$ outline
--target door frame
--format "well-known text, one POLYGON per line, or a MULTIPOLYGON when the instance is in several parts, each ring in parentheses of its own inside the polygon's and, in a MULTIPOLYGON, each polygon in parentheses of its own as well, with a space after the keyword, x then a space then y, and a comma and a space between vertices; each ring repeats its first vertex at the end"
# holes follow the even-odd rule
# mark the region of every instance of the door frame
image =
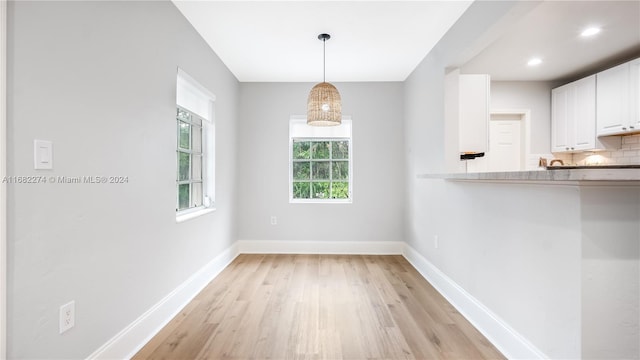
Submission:
MULTIPOLYGON (((7 163, 7 105, 7 32, 8 28, 7 23, 7 0, 0 0, 0 110, 0 151, 0 179, 4 179, 6 175, 7 163)), ((7 283, 7 210, 7 186, 4 181, 0 181, 0 335, 0 359, 7 359, 7 283)))
MULTIPOLYGON (((524 125, 521 129, 521 144, 525 145, 521 156, 521 161, 520 170, 527 170, 528 159, 531 157, 531 138, 530 109, 491 109, 489 115, 489 122, 486 127, 489 127, 492 115, 500 115, 504 116, 511 115, 515 115, 514 121, 518 117, 520 118, 524 125)), ((487 136, 487 143, 490 144, 490 140, 487 136)), ((488 152, 490 152, 491 148, 488 148, 488 152)))

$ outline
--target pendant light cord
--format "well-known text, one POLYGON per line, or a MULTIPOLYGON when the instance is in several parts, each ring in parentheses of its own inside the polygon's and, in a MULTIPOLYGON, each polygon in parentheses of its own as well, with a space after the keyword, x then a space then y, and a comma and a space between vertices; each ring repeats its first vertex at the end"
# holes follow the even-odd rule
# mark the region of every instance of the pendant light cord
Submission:
POLYGON ((323 82, 326 82, 326 39, 323 39, 323 82))

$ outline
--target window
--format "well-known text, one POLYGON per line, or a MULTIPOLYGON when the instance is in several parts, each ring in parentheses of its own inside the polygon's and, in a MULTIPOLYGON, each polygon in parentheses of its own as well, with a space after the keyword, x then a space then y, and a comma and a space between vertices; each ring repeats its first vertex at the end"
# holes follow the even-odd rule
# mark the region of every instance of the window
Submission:
POLYGON ((178 68, 177 93, 176 129, 176 210, 178 221, 185 220, 212 210, 214 205, 214 146, 213 100, 216 98, 185 73, 178 68))
POLYGON ((203 190, 204 186, 203 178, 204 158, 204 151, 203 149, 204 137, 203 125, 205 120, 183 108, 178 107, 177 112, 177 129, 178 133, 177 150, 178 171, 177 182, 178 193, 177 202, 177 211, 193 208, 197 208, 204 205, 206 195, 203 190))
POLYGON ((299 203, 317 202, 322 203, 350 203, 352 199, 352 168, 351 123, 350 119, 343 119, 342 125, 335 127, 312 127, 307 125, 305 118, 293 118, 290 123, 290 182, 290 202, 299 203))

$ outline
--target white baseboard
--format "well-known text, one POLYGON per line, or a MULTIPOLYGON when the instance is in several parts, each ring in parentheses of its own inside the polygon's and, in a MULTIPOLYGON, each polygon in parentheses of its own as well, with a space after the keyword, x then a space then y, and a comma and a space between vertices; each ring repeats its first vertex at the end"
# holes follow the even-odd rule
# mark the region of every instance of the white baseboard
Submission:
POLYGON ((379 255, 402 254, 418 271, 430 283, 499 350, 509 359, 547 359, 548 357, 438 269, 414 249, 403 242, 377 242, 303 241, 241 240, 233 244, 123 330, 89 356, 88 359, 130 359, 215 277, 241 253, 324 254, 364 254, 379 255))
POLYGON ((362 242, 354 241, 287 241, 265 240, 240 240, 238 243, 240 253, 267 254, 349 254, 372 255, 397 255, 401 254, 404 246, 404 242, 398 241, 366 241, 362 242))
POLYGON ((172 319, 214 278, 239 255, 237 242, 228 248, 202 268, 141 316, 89 356, 88 359, 130 359, 154 336, 172 319))
POLYGON ((506 323, 441 271, 409 245, 405 244, 403 256, 411 263, 426 280, 430 283, 472 324, 504 355, 509 359, 549 359, 546 355, 513 329, 506 323))
POLYGON ((245 241, 236 242, 184 282, 173 291, 98 349, 88 356, 88 359, 130 359, 173 318, 214 278, 241 253, 277 253, 318 254, 322 253, 331 254, 402 254, 404 242, 374 242, 302 241, 245 241))

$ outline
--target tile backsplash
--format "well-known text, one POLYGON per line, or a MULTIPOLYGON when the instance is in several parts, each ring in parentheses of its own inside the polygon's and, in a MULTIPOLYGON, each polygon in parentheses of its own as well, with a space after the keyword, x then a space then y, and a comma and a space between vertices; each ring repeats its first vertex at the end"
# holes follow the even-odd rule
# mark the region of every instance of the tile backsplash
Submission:
POLYGON ((621 148, 617 150, 579 153, 571 154, 564 154, 556 153, 554 158, 562 159, 570 164, 583 165, 612 165, 627 164, 640 165, 640 134, 623 136, 621 140, 621 148))

